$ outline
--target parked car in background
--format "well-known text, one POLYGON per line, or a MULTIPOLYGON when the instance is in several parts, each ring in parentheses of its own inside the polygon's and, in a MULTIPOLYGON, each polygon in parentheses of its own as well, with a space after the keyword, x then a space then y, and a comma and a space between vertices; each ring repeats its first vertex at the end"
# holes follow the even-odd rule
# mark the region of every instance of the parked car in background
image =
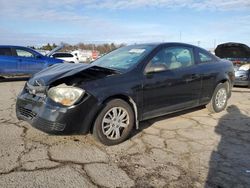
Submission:
POLYGON ((234 81, 234 72, 232 63, 226 60, 222 60, 203 49, 195 46, 181 43, 158 43, 156 44, 146 44, 126 46, 113 51, 90 64, 63 64, 51 67, 35 75, 26 83, 24 88, 18 97, 16 105, 17 117, 28 122, 33 126, 47 133, 56 134, 87 133, 91 132, 97 140, 107 145, 112 145, 120 143, 127 139, 134 127, 139 128, 139 121, 190 108, 203 105, 207 105, 208 110, 212 112, 219 112, 225 109, 228 99, 231 95, 231 88, 234 81))
POLYGON ((45 56, 34 50, 26 47, 18 46, 0 45, 0 76, 4 76, 21 75, 25 74, 32 75, 40 71, 45 68, 58 63, 63 63, 63 60, 56 59, 45 56))
POLYGON ((234 85, 244 86, 248 86, 250 89, 250 49, 247 45, 239 43, 234 43, 230 42, 230 43, 219 44, 215 50, 216 57, 217 56, 221 58, 227 59, 233 62, 234 66, 235 74, 235 80, 234 85))
POLYGON ((79 62, 84 63, 89 63, 97 59, 98 58, 99 58, 100 53, 98 51, 94 50, 76 50, 71 53, 73 54, 79 58, 79 62))
POLYGON ((250 63, 244 65, 242 65, 238 68, 237 69, 235 72, 235 84, 233 85, 240 86, 248 86, 249 89, 250 87, 250 63))
POLYGON ((79 63, 79 58, 75 55, 71 53, 65 52, 56 52, 52 54, 53 59, 54 58, 63 60, 69 63, 79 63))
POLYGON ((79 62, 82 63, 88 63, 92 61, 92 50, 76 50, 72 51, 72 53, 73 54, 79 58, 79 62))

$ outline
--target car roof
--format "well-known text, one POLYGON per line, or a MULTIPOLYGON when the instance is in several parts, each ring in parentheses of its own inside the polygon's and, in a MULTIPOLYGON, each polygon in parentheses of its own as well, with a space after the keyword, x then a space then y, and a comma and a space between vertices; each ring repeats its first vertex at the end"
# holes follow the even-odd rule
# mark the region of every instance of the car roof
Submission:
POLYGON ((0 45, 0 47, 4 47, 15 48, 27 48, 31 49, 31 48, 23 46, 11 45, 0 45))
POLYGON ((207 50, 198 46, 192 45, 192 44, 177 42, 160 42, 156 43, 146 43, 138 44, 140 43, 131 45, 129 46, 134 46, 132 45, 136 46, 147 45, 152 45, 156 47, 161 46, 167 46, 171 47, 172 45, 175 46, 179 46, 177 45, 189 47, 191 48, 195 48, 200 50, 205 51, 209 53, 215 57, 214 55, 207 50))
POLYGON ((129 46, 134 46, 132 45, 136 46, 139 45, 137 46, 144 45, 152 45, 156 46, 169 45, 169 46, 174 45, 182 45, 186 46, 199 48, 201 49, 203 49, 197 46, 186 43, 176 42, 156 42, 154 43, 144 43, 132 44, 129 46))
POLYGON ((63 53, 66 54, 64 53, 68 54, 72 54, 69 52, 56 52, 52 54, 61 54, 63 53))

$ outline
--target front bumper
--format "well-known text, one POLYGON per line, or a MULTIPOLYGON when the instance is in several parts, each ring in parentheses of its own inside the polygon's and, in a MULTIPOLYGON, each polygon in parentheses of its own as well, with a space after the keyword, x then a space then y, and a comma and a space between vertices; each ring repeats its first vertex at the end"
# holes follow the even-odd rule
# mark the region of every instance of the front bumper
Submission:
POLYGON ((248 86, 248 85, 250 81, 250 80, 242 80, 239 78, 240 79, 235 79, 234 84, 236 86, 248 86))
POLYGON ((94 97, 88 96, 85 98, 78 104, 70 107, 66 107, 58 104, 54 102, 48 98, 44 98, 30 94, 24 91, 17 97, 16 108, 16 114, 18 119, 26 121, 34 127, 44 132, 52 134, 67 134, 80 133, 84 134, 88 133, 90 129, 96 114, 97 114, 99 108, 97 104, 98 104, 94 97))

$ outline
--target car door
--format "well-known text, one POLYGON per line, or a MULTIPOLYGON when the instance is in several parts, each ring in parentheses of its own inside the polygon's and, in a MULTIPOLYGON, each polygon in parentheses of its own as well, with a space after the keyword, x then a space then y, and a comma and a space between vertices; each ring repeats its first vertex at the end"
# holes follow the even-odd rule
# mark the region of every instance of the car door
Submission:
POLYGON ((28 74, 33 74, 43 69, 44 65, 44 63, 42 59, 33 52, 27 49, 23 48, 15 48, 14 50, 16 54, 17 64, 17 68, 19 73, 28 74))
POLYGON ((197 66, 195 62, 194 57, 193 48, 184 46, 175 46, 173 47, 164 47, 158 51, 154 57, 150 61, 147 65, 144 72, 143 91, 143 119, 145 119, 165 114, 174 111, 198 105, 201 88, 201 80, 197 66), (156 64, 160 64, 165 66, 166 70, 162 71, 148 72, 148 70, 156 64))
POLYGON ((220 72, 220 67, 219 69, 220 64, 217 59, 210 54, 204 50, 197 48, 195 51, 199 69, 200 75, 201 73, 202 83, 202 87, 200 100, 200 104, 203 104, 209 102, 213 93, 216 81, 216 79, 220 72), (215 67, 219 66, 218 67, 218 68, 215 67))
POLYGON ((3 75, 13 74, 16 73, 17 69, 17 62, 15 56, 14 58, 10 47, 0 47, 0 74, 3 75))

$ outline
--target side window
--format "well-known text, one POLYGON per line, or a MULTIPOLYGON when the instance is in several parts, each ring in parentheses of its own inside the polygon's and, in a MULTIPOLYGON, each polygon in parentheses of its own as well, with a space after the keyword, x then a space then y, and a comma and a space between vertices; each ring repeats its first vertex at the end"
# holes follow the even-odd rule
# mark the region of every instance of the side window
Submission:
POLYGON ((9 48, 0 48, 0 55, 3 56, 12 56, 11 49, 9 48))
POLYGON ((165 48, 159 51, 151 60, 147 67, 147 68, 151 66, 158 65, 164 66, 167 70, 171 70, 176 69, 187 67, 194 65, 194 59, 193 52, 192 48, 184 47, 168 47, 170 48, 165 48))
POLYGON ((34 57, 34 53, 33 55, 31 52, 21 49, 16 49, 17 56, 22 57, 34 57))
POLYGON ((74 57, 72 54, 68 53, 56 53, 52 55, 54 58, 59 57, 59 58, 62 57, 60 58, 69 57, 74 57))
POLYGON ((75 57, 71 54, 65 54, 65 57, 75 57))
POLYGON ((199 61, 202 63, 208 63, 213 61, 213 58, 208 54, 204 52, 199 51, 198 53, 199 61))

